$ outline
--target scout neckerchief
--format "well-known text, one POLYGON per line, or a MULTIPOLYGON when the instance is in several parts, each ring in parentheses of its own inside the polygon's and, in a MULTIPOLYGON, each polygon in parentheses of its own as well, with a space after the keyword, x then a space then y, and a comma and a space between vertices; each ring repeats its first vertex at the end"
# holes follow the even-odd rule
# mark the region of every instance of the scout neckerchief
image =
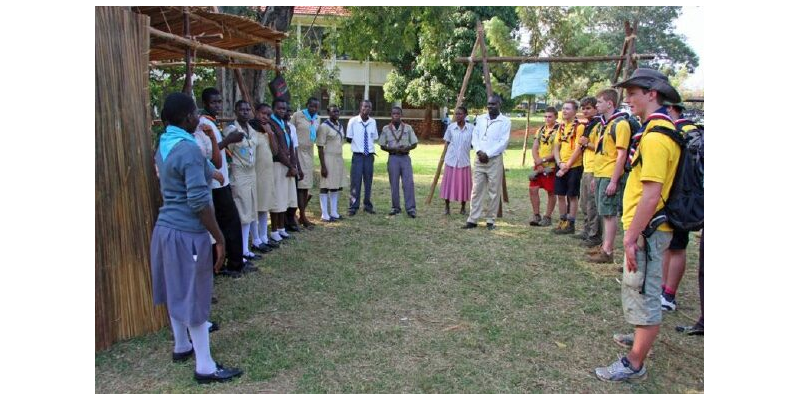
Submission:
POLYGON ((572 123, 571 131, 566 137, 564 135, 566 128, 566 122, 562 124, 559 128, 559 138, 561 142, 565 142, 569 140, 570 144, 570 149, 574 151, 575 143, 575 135, 579 122, 577 118, 575 118, 572 123))
POLYGON ((560 128, 560 125, 557 123, 555 123, 548 133, 546 129, 546 125, 542 126, 539 131, 537 136, 540 144, 540 146, 544 144, 552 144, 553 134, 556 130, 560 128))
POLYGON ((316 141, 316 130, 317 128, 316 121, 318 117, 318 113, 316 113, 312 116, 308 111, 308 109, 303 109, 302 111, 306 119, 309 121, 310 125, 310 140, 312 143, 316 141))
POLYGON ((654 120, 664 120, 672 122, 674 121, 671 118, 667 113, 666 107, 661 107, 652 114, 648 116, 637 133, 631 137, 631 142, 627 166, 632 165, 636 151, 637 150, 644 133, 649 123, 654 120))
POLYGON ((282 130, 284 134, 287 145, 287 148, 288 146, 290 150, 291 152, 291 147, 289 147, 289 145, 291 142, 291 137, 289 132, 288 134, 284 121, 281 120, 275 117, 275 114, 271 114, 270 118, 277 123, 282 130))
POLYGON ((173 125, 168 125, 165 132, 161 136, 159 140, 159 150, 162 156, 162 161, 165 161, 172 148, 181 141, 186 140, 191 142, 197 144, 195 137, 183 129, 173 125))
POLYGON ((395 128, 393 123, 390 123, 390 129, 392 136, 397 144, 398 143, 399 143, 402 138, 404 134, 405 124, 401 122, 399 126, 400 126, 400 134, 398 137, 396 134, 396 128, 395 128))
POLYGON ((335 130, 339 137, 341 142, 343 138, 342 126, 340 122, 337 120, 337 126, 334 126, 330 119, 329 119, 324 122, 328 125, 333 129, 335 130))
POLYGON ((602 154, 603 148, 603 142, 605 134, 605 128, 607 124, 612 122, 616 119, 623 116, 627 116, 627 113, 618 110, 614 110, 614 112, 611 117, 606 121, 604 115, 600 115, 601 133, 598 139, 598 144, 596 148, 596 153, 602 154))

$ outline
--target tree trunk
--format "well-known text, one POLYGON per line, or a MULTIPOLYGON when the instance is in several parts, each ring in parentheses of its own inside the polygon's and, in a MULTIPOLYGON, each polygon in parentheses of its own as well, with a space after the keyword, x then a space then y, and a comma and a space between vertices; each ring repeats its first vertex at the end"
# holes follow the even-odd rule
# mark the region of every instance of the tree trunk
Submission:
POLYGON ((433 104, 426 105, 424 124, 423 123, 424 128, 422 134, 422 139, 428 140, 432 135, 433 124, 432 118, 433 104))
MULTIPOLYGON (((244 98, 239 91, 233 71, 222 68, 217 68, 217 86, 223 96, 223 116, 233 116, 233 105, 240 99, 244 98)), ((267 76, 273 76, 271 71, 261 70, 242 70, 244 84, 248 91, 251 99, 254 103, 267 102, 272 99, 267 96, 267 76)), ((290 27, 294 6, 268 6, 259 16, 259 23, 282 32, 287 32, 290 27)), ((271 45, 261 44, 242 49, 244 53, 252 54, 271 59, 275 58, 275 48, 271 45)))

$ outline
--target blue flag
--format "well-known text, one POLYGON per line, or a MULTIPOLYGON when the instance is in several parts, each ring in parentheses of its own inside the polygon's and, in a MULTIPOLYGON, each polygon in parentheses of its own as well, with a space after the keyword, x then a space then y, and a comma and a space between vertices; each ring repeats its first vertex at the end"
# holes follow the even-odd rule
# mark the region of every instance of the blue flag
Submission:
POLYGON ((521 64, 512 84, 512 92, 511 97, 516 98, 523 95, 541 95, 547 93, 549 81, 549 63, 528 63, 526 64, 521 64))

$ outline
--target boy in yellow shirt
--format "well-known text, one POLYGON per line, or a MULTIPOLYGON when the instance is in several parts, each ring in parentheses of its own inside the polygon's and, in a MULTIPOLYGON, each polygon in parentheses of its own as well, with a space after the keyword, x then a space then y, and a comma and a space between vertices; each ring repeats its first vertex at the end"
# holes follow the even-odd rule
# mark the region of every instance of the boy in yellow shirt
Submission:
POLYGON ((585 247, 594 247, 602 243, 602 230, 601 219, 598 214, 596 200, 591 191, 591 184, 594 179, 595 147, 597 141, 600 118, 597 114, 597 97, 585 97, 580 101, 581 110, 585 123, 584 135, 578 140, 583 150, 583 173, 580 186, 580 208, 584 216, 583 231, 572 237, 582 240, 581 245, 585 247))
POLYGON ((580 192, 580 183, 583 172, 582 148, 579 141, 583 135, 585 127, 576 117, 578 106, 578 102, 574 100, 569 100, 564 103, 562 110, 563 123, 559 127, 558 134, 553 147, 553 154, 558 170, 556 174, 555 189, 561 219, 557 227, 552 232, 556 234, 569 234, 575 232, 575 220, 577 212, 580 192))
POLYGON ((614 341, 632 347, 628 354, 606 367, 596 368, 595 373, 600 380, 613 382, 632 381, 646 377, 645 358, 657 337, 662 319, 660 296, 660 287, 662 280, 662 257, 672 237, 672 227, 666 222, 658 225, 653 217, 663 207, 672 186, 681 152, 680 147, 668 135, 651 131, 657 126, 676 129, 663 104, 665 101, 680 102, 680 95, 670 84, 666 76, 656 70, 639 68, 633 74, 631 78, 616 85, 625 88, 627 99, 633 113, 643 120, 642 128, 634 136, 629 154, 632 168, 623 195, 623 246, 625 252, 621 295, 625 320, 635 326, 635 334, 614 335, 614 341))

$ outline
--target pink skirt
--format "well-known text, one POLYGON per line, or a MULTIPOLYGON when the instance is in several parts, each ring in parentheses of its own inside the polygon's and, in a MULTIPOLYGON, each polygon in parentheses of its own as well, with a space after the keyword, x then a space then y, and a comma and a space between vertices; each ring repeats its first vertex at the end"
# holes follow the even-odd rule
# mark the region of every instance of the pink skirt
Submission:
POLYGON ((440 190, 440 198, 452 201, 470 201, 472 188, 472 175, 470 166, 459 168, 449 166, 445 166, 445 171, 440 190))

